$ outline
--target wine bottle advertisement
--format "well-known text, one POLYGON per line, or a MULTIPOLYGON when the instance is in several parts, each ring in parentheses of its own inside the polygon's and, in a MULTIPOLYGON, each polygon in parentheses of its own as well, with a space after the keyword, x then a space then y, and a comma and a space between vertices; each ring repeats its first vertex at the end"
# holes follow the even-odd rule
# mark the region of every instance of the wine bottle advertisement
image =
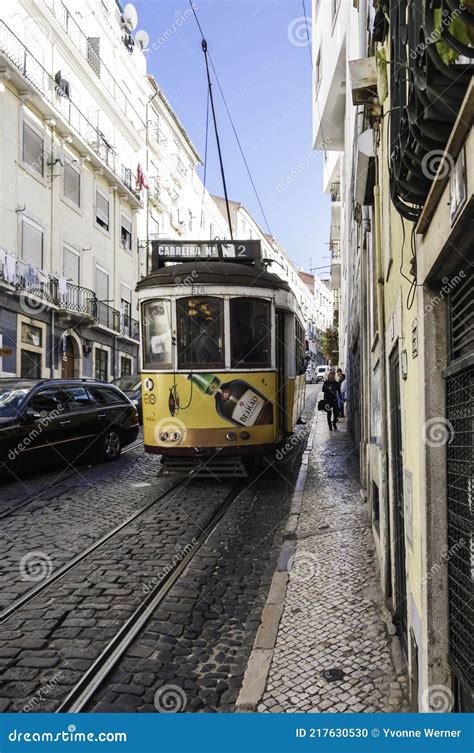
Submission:
POLYGON ((238 434, 243 432, 245 440, 248 444, 274 441, 276 409, 275 403, 276 385, 276 374, 267 372, 251 373, 194 372, 183 374, 172 374, 164 373, 148 376, 142 380, 143 400, 148 409, 145 413, 144 432, 145 443, 157 443, 165 447, 185 443, 192 446, 214 446, 216 442, 216 430, 222 429, 222 442, 227 445, 226 436, 231 428, 238 434))

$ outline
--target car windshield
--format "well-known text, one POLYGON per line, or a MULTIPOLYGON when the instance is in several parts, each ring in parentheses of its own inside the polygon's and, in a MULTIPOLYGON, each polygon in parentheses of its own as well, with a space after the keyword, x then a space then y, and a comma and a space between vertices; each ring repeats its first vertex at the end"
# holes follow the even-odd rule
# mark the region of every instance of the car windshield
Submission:
POLYGON ((0 417, 12 417, 16 415, 19 407, 26 396, 30 392, 30 388, 26 387, 25 388, 5 387, 0 386, 0 417))
POLYGON ((140 385, 140 379, 135 376, 124 376, 126 377, 121 377, 114 380, 113 384, 123 391, 134 391, 139 389, 140 385))

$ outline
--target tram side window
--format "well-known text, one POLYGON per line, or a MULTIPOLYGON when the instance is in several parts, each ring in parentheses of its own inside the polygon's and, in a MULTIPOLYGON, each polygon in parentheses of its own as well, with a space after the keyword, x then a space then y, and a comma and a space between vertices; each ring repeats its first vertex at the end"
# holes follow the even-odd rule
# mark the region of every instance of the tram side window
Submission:
POLYGON ((297 318, 295 321, 296 347, 296 371, 297 375, 301 375, 305 373, 307 364, 306 353, 306 342, 305 331, 297 318))
POLYGON ((231 361, 232 368, 271 368, 271 305, 269 301, 247 298, 232 298, 230 302, 231 361))
POLYGON ((142 313, 143 347, 143 368, 152 370, 169 369, 172 367, 172 349, 170 302, 162 299, 143 304, 142 313))
POLYGON ((178 368, 224 368, 224 346, 223 341, 224 322, 223 303, 222 299, 211 297, 190 297, 178 299, 177 306, 178 368))

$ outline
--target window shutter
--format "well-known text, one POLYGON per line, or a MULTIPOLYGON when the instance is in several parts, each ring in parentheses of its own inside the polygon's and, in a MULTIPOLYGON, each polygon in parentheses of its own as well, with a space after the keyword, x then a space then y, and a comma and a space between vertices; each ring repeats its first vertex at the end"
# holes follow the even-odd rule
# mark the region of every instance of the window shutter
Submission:
POLYGON ((108 300, 109 296, 109 275, 96 267, 96 288, 95 292, 98 300, 103 302, 108 300))
POLYGON ((121 223, 123 228, 127 230, 131 235, 132 232, 132 224, 131 220, 126 217, 126 216, 122 214, 121 217, 121 223))
POLYGON ((132 297, 132 293, 131 289, 123 285, 121 285, 121 300, 123 300, 129 303, 131 303, 132 297))
POLYGON ((22 260, 37 268, 41 268, 43 263, 43 232, 29 223, 23 220, 22 225, 22 260))
POLYGON ((76 205, 80 207, 80 173, 71 165, 65 165, 64 170, 64 195, 76 205))
POLYGON ((44 173, 44 162, 43 158, 44 150, 44 140, 28 123, 24 122, 23 125, 23 161, 26 163, 42 176, 44 173))
POLYGON ((100 193, 96 190, 96 217, 108 226, 109 222, 109 201, 100 193))
POLYGON ((80 260, 79 255, 68 249, 64 247, 63 256, 63 275, 74 284, 79 285, 80 269, 80 260))

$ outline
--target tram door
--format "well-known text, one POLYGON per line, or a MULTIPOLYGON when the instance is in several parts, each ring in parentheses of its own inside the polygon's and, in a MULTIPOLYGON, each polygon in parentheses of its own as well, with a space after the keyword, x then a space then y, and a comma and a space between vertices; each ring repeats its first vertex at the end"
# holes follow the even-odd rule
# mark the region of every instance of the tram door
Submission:
POLYGON ((280 437, 286 433, 286 385, 285 362, 285 316, 284 312, 276 310, 276 359, 277 381, 277 430, 280 437))

